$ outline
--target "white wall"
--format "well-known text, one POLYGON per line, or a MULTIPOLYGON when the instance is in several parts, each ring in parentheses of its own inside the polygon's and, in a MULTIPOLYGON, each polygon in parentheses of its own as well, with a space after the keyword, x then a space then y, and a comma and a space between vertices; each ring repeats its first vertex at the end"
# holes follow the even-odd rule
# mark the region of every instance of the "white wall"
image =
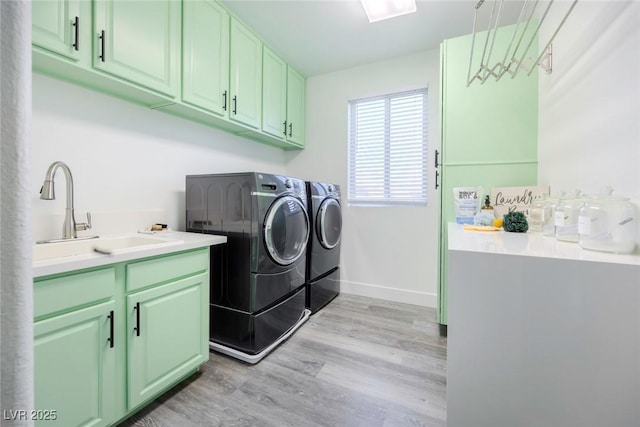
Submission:
MULTIPOLYGON (((618 194, 633 197, 640 208, 640 4, 636 2, 604 1, 579 1, 553 44, 553 72, 549 75, 541 73, 539 79, 539 182, 551 184, 552 192, 564 189, 579 188, 588 193, 596 192, 604 185, 612 185, 618 194)), ((563 9, 557 8, 551 18, 557 21, 563 9)), ((548 38, 550 30, 547 26, 545 34, 548 38)))
POLYGON ((185 174, 252 171, 284 173, 284 154, 282 150, 238 137, 212 128, 139 106, 34 73, 33 78, 32 183, 34 234, 35 240, 61 237, 65 203, 65 182, 61 170, 56 175, 56 201, 41 201, 38 194, 48 167, 53 161, 62 160, 68 164, 74 176, 76 217, 77 221, 85 221, 85 211, 91 211, 95 229, 78 234, 115 234, 135 231, 156 222, 164 222, 174 229, 184 230, 184 209, 185 174))
POLYGON ((347 108, 348 100, 429 86, 429 167, 432 163, 434 150, 439 147, 439 52, 435 50, 309 78, 307 84, 306 134, 307 138, 305 151, 287 153, 286 169, 288 174, 314 180, 335 183, 341 185, 343 204, 343 235, 341 243, 341 276, 343 292, 435 307, 437 303, 438 222, 439 196, 433 189, 434 170, 429 170, 429 207, 352 207, 347 204, 347 108))

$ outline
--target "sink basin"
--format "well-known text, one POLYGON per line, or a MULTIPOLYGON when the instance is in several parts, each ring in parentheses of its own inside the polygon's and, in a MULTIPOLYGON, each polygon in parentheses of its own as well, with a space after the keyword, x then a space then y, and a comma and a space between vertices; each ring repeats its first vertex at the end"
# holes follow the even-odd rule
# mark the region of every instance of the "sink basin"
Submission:
MULTIPOLYGON (((118 253, 128 249, 136 249, 142 246, 171 244, 176 242, 175 240, 170 240, 151 237, 135 236, 123 236, 125 237, 96 239, 93 246, 94 250, 103 253, 118 253)), ((176 241, 178 243, 182 243, 182 241, 176 241)))
POLYGON ((127 253, 162 246, 169 246, 183 243, 183 240, 165 239, 152 237, 132 235, 117 237, 107 237, 85 240, 75 240, 52 243, 40 244, 33 245, 33 261, 38 261, 51 260, 59 258, 90 255, 98 253, 105 254, 114 254, 127 253))

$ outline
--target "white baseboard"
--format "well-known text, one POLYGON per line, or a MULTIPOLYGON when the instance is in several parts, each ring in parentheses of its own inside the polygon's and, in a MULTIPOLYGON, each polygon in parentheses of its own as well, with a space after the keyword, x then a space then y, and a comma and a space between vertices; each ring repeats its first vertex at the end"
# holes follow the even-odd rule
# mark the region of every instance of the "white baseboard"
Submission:
POLYGON ((433 293, 419 292, 410 290, 393 288, 363 283, 345 281, 341 279, 341 287, 340 291, 346 294, 350 294, 397 302, 437 308, 437 294, 433 293))

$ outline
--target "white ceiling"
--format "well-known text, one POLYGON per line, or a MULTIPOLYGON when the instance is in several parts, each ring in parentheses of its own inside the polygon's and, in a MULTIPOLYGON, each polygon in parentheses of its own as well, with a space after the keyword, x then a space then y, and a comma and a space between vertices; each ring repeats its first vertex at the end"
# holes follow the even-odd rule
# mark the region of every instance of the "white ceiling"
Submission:
MULTIPOLYGON (((476 1, 460 0, 439 1, 435 0, 417 0, 417 12, 376 23, 369 23, 359 0, 223 0, 226 6, 290 64, 307 76, 316 75, 426 50, 437 49, 442 40, 472 33, 476 1)), ((522 1, 507 0, 500 19, 500 25, 516 22, 522 1)), ((489 0, 481 9, 479 20, 485 30, 489 22, 490 4, 489 0)))

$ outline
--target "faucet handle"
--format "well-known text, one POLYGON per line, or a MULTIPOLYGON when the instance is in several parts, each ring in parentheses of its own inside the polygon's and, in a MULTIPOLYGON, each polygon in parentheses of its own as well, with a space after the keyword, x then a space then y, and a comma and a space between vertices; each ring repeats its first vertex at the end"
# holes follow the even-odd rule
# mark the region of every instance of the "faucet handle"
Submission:
POLYGON ((76 223, 76 230, 79 231, 87 230, 92 228, 91 217, 90 211, 89 213, 88 211, 86 215, 87 217, 87 222, 85 223, 76 223))

